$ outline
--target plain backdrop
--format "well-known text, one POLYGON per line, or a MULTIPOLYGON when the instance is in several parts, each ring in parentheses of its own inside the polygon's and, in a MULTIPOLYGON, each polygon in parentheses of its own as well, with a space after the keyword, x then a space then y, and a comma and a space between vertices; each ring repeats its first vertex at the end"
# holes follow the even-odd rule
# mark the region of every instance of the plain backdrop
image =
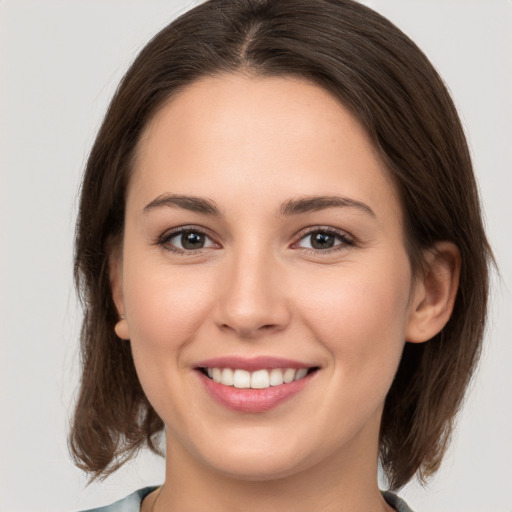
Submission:
MULTIPOLYGON (((133 58, 151 36, 194 3, 187 0, 0 0, 0 493, 0 512, 69 512, 115 501, 141 486, 163 482, 163 460, 145 453, 102 484, 87 486, 84 476, 73 466, 67 453, 66 436, 74 391, 77 386, 79 313, 72 282, 72 241, 80 177, 96 131, 116 85, 133 58)), ((416 512, 512 512, 512 504, 512 298, 511 293, 512 277, 512 3, 508 0, 378 0, 366 2, 396 23, 423 49, 441 73, 452 92, 466 128, 485 207, 488 231, 502 274, 494 280, 491 319, 481 367, 459 419, 457 432, 441 469, 426 489, 413 482, 400 492, 416 512)))

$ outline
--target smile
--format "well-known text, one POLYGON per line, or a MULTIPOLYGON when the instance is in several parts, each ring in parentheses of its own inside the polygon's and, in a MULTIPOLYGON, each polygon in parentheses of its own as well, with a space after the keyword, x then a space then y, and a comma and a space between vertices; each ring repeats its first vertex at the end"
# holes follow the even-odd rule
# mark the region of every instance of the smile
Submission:
POLYGON ((268 411, 289 400, 298 394, 313 381, 319 372, 320 367, 289 359, 263 356, 248 359, 234 356, 209 359, 198 363, 195 367, 196 372, 209 396, 220 405, 234 411, 246 413, 260 413, 268 411))
POLYGON ((234 387, 240 389, 265 389, 274 386, 279 386, 283 384, 287 384, 302 379, 316 368, 282 368, 260 369, 252 372, 242 369, 211 367, 206 368, 200 368, 202 372, 215 382, 227 386, 234 387))

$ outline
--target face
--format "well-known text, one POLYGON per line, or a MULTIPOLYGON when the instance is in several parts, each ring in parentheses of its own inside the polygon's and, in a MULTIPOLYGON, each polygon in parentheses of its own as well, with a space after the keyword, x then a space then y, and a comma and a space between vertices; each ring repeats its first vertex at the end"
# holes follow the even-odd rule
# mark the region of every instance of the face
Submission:
POLYGON ((198 80, 164 106, 144 131, 128 193, 122 256, 113 263, 113 293, 119 312, 127 318, 115 327, 120 336, 130 340, 137 372, 147 397, 165 424, 169 458, 175 465, 189 460, 217 472, 247 479, 272 479, 302 471, 324 462, 377 461, 379 426, 384 400, 398 366, 412 312, 413 281, 403 236, 401 209, 393 187, 359 122, 334 98, 318 86, 293 78, 251 78, 235 74, 198 80))

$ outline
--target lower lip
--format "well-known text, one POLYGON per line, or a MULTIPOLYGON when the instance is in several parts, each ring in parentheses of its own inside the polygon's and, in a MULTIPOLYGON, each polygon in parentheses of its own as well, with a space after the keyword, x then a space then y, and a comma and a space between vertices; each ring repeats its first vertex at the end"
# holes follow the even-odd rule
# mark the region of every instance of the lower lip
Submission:
POLYGON ((233 386, 226 386, 216 382, 205 375, 201 372, 197 371, 208 393, 220 404, 230 409, 241 412, 254 413, 264 412, 272 409, 296 395, 304 388, 314 374, 314 372, 299 380, 277 386, 273 386, 263 389, 254 389, 248 388, 240 389, 233 386))

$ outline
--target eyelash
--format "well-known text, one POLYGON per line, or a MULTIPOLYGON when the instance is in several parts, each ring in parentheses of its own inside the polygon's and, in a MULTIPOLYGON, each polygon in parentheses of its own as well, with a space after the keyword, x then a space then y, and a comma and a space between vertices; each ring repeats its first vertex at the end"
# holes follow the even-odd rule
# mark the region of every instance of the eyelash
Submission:
MULTIPOLYGON (((355 245, 355 240, 349 235, 343 231, 339 231, 330 227, 320 227, 310 228, 306 231, 299 234, 298 241, 292 245, 295 246, 304 239, 316 233, 326 234, 332 236, 341 242, 330 248, 326 249, 321 249, 301 248, 305 253, 317 255, 323 253, 330 253, 338 251, 350 246, 355 245)), ((180 235, 187 233, 193 233, 202 235, 208 238, 215 243, 203 229, 192 226, 189 226, 176 229, 170 232, 165 233, 156 240, 155 244, 171 252, 183 255, 196 255, 205 248, 188 250, 180 249, 169 244, 170 240, 180 235)))
POLYGON ((186 250, 177 248, 169 244, 169 241, 177 236, 182 235, 186 233, 193 233, 203 235, 211 240, 211 238, 204 230, 194 226, 189 226, 183 227, 165 233, 157 239, 156 244, 161 247, 168 251, 179 254, 184 255, 194 255, 198 253, 204 249, 200 249, 186 250))
POLYGON ((327 249, 302 248, 305 253, 314 255, 323 254, 328 254, 339 251, 356 244, 354 238, 347 234, 346 232, 340 231, 330 227, 326 227, 318 226, 320 227, 309 228, 305 231, 299 234, 298 241, 293 244, 295 246, 304 239, 311 236, 316 233, 320 233, 329 235, 341 242, 327 249))

